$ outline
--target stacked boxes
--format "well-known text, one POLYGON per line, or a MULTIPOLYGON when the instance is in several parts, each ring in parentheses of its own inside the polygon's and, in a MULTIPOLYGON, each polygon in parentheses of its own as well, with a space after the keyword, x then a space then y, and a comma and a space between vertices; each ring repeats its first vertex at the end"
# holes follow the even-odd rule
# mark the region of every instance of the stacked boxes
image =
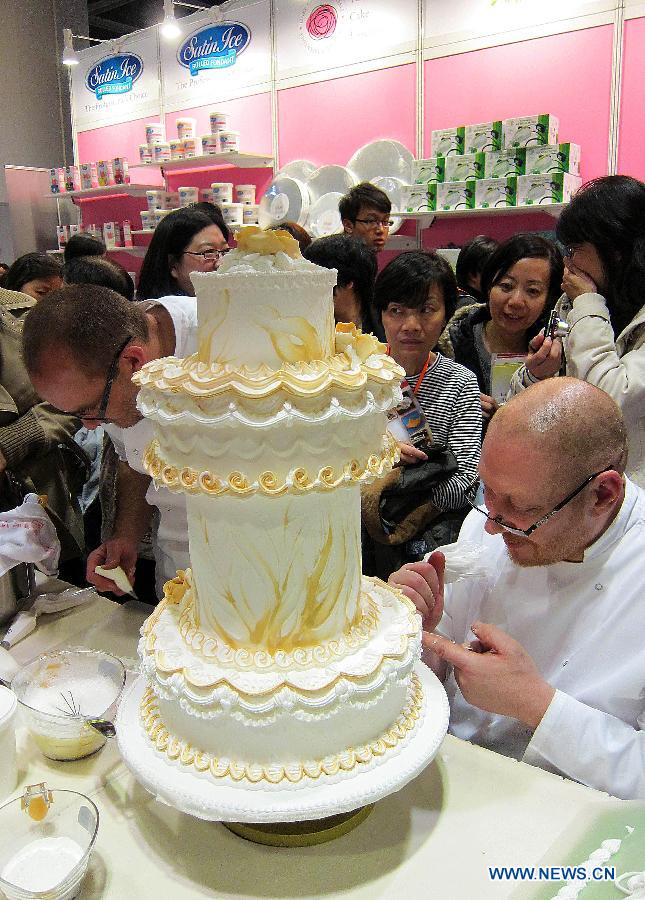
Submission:
POLYGON ((558 119, 550 114, 541 114, 432 131, 431 145, 432 157, 414 162, 413 183, 404 195, 403 211, 410 213, 479 208, 483 209, 568 202, 580 185, 580 147, 572 143, 558 143, 558 119))

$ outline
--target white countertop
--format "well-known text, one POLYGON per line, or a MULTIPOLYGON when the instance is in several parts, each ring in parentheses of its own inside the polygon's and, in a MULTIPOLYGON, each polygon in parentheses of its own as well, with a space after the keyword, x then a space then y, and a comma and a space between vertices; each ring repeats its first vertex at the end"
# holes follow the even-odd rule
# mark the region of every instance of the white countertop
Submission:
MULTIPOLYGON (((398 793, 378 803, 366 821, 347 836, 313 848, 275 849, 243 841, 218 824, 199 821, 160 803, 137 784, 120 759, 114 740, 95 756, 76 762, 58 763, 44 759, 23 728, 18 731, 20 786, 45 780, 50 787, 78 790, 92 797, 100 810, 100 826, 89 872, 80 898, 129 898, 173 900, 202 897, 269 898, 440 898, 444 900, 481 900, 508 896, 515 886, 490 882, 488 865, 538 865, 558 835, 564 834, 600 805, 613 803, 604 794, 447 736, 435 761, 413 782, 398 793)), ((12 651, 19 664, 27 662, 45 650, 65 646, 102 648, 127 660, 135 659, 140 624, 151 609, 135 602, 120 606, 100 597, 86 606, 40 620, 38 629, 12 651)))

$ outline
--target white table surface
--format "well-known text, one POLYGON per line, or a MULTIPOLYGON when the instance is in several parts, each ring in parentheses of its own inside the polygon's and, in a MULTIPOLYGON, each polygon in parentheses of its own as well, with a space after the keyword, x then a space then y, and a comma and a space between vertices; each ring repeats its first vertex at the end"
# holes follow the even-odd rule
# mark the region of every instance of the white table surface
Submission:
MULTIPOLYGON (((282 849, 259 846, 236 837, 219 824, 199 821, 158 802, 135 781, 120 759, 115 741, 110 741, 96 756, 76 762, 55 762, 44 759, 22 726, 18 730, 20 786, 45 780, 50 787, 78 790, 92 797, 100 810, 100 826, 88 876, 83 884, 81 900, 93 898, 176 900, 201 897, 254 898, 437 898, 455 900, 508 897, 514 887, 488 881, 488 865, 538 865, 560 833, 564 834, 610 798, 583 786, 447 736, 435 761, 416 780, 396 794, 378 803, 368 819, 353 832, 330 843, 311 848, 282 849)), ((37 630, 11 651, 19 663, 26 663, 45 650, 66 646, 83 646, 107 650, 127 660, 135 659, 139 628, 150 608, 134 602, 121 606, 99 597, 87 606, 41 619, 37 630)))

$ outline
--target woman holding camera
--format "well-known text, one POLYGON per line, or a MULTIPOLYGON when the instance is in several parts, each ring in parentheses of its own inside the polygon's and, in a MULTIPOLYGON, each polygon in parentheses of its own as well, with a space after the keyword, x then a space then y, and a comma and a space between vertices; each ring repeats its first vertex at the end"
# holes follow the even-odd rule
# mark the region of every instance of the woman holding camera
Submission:
POLYGON ((567 248, 562 288, 564 292, 555 309, 568 328, 563 339, 538 334, 531 340, 526 364, 514 377, 512 390, 516 391, 544 378, 556 376, 560 371, 588 382, 607 392, 621 408, 627 425, 629 453, 626 472, 638 485, 645 485, 645 184, 631 177, 615 175, 597 179, 585 185, 563 211, 557 226, 558 237, 567 248))
POLYGON ((559 250, 553 243, 538 235, 526 233, 514 236, 500 245, 492 254, 484 266, 481 278, 481 288, 484 304, 472 305, 459 310, 449 324, 440 344, 442 351, 472 371, 478 380, 482 410, 485 422, 494 414, 498 405, 492 396, 491 362, 493 354, 527 355, 530 340, 544 328, 559 294, 563 271, 563 261, 559 250))

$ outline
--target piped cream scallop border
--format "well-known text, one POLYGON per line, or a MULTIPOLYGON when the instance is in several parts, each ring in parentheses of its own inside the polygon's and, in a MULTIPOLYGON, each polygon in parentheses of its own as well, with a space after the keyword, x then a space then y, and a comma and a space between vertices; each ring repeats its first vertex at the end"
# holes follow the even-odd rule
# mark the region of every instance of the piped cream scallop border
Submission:
POLYGON ((344 464, 340 472, 331 466, 322 467, 314 477, 303 467, 292 469, 286 479, 281 479, 275 472, 265 471, 253 482, 239 470, 222 477, 207 470, 200 472, 189 466, 181 468, 168 464, 159 454, 159 442, 155 439, 147 447, 143 461, 146 472, 152 477, 157 485, 165 487, 174 492, 181 491, 192 494, 202 493, 209 496, 227 495, 245 497, 259 493, 267 496, 279 496, 288 493, 300 495, 319 490, 333 490, 344 484, 360 484, 384 476, 398 461, 400 456, 397 442, 387 432, 386 447, 378 454, 371 454, 364 462, 354 459, 344 464))
POLYGON ((255 369, 217 365, 208 365, 198 360, 197 354, 184 358, 166 357, 149 363, 133 377, 133 381, 142 387, 173 395, 182 392, 194 397, 207 398, 230 392, 245 398, 263 399, 281 390, 298 397, 309 397, 321 394, 331 388, 338 388, 350 391, 360 390, 370 381, 380 384, 399 384, 403 371, 393 359, 382 354, 373 357, 371 362, 353 361, 343 352, 325 360, 285 364, 278 370, 262 365, 255 369))
POLYGON ((155 696, 151 689, 147 687, 141 702, 140 711, 142 726, 153 746, 171 760, 193 768, 199 773, 208 773, 215 778, 231 777, 236 783, 245 780, 255 784, 265 781, 271 784, 278 784, 284 781, 294 784, 307 779, 316 780, 325 776, 334 776, 341 772, 349 772, 360 765, 366 765, 390 751, 412 731, 418 721, 423 705, 423 689, 418 676, 412 672, 407 702, 401 714, 390 728, 378 738, 366 744, 317 760, 287 765, 263 766, 259 764, 245 764, 226 758, 220 758, 196 749, 187 742, 172 735, 162 721, 155 696))

